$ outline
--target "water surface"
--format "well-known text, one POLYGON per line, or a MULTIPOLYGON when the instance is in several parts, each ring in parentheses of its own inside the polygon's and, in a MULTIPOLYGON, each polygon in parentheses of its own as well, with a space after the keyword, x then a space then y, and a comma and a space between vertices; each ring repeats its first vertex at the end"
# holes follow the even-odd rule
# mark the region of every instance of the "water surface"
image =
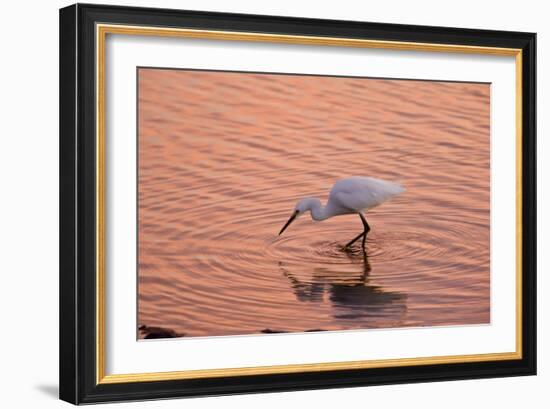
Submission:
POLYGON ((184 336, 206 336, 299 331, 479 324, 490 322, 489 225, 489 161, 490 85, 484 84, 154 69, 139 69, 139 104, 138 325, 164 327, 184 336), (281 236, 276 236, 300 198, 313 195, 325 202, 335 180, 360 174, 402 183, 408 191, 366 214, 371 228, 364 253, 358 245, 346 251, 341 247, 363 229, 359 216, 347 215, 316 223, 304 215, 281 236))

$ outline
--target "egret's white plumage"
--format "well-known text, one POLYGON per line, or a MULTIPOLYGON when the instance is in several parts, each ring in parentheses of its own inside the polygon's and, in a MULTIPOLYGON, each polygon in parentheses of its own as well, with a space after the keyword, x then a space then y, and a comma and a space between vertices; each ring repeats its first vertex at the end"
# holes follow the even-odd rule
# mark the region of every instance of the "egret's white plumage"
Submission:
POLYGON ((279 233, 280 234, 298 217, 305 212, 310 211, 312 219, 319 221, 336 216, 350 214, 359 214, 364 226, 364 231, 347 245, 350 245, 362 236, 363 238, 363 246, 367 234, 370 228, 363 214, 364 211, 371 209, 381 204, 391 198, 405 191, 401 185, 386 181, 369 177, 361 177, 357 176, 340 180, 335 183, 330 192, 328 201, 324 208, 318 198, 306 198, 299 201, 296 205, 293 213, 288 221, 279 233))

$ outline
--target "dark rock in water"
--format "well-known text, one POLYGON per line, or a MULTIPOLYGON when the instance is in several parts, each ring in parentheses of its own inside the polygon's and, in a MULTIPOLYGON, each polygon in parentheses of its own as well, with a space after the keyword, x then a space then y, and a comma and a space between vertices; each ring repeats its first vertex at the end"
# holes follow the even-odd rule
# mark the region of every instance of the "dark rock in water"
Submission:
MULTIPOLYGON (((284 333, 288 333, 291 331, 280 330, 276 330, 268 328, 261 330, 261 333, 268 334, 284 333)), ((316 332, 325 331, 327 330, 321 329, 309 329, 304 331, 305 332, 316 332)))
POLYGON ((143 336, 144 339, 151 339, 174 338, 183 337, 186 335, 183 333, 179 333, 173 330, 168 328, 158 327, 153 327, 145 325, 140 325, 139 330, 143 336))
POLYGON ((261 333, 268 334, 285 333, 289 332, 288 331, 280 330, 275 330, 267 328, 262 330, 261 329, 261 333))

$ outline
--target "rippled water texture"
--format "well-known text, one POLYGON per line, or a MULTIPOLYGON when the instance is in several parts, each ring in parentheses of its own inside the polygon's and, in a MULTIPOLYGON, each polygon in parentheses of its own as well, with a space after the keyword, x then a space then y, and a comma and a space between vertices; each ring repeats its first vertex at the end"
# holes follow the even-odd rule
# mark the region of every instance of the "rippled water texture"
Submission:
POLYGON ((184 336, 210 336, 269 332, 453 325, 488 323, 490 319, 489 228, 489 163, 490 85, 484 84, 151 69, 139 69, 139 325, 168 328, 184 336), (280 237, 276 236, 300 197, 317 196, 324 202, 334 181, 350 175, 364 175, 402 183, 408 191, 366 214, 371 227, 365 255, 358 245, 345 252, 341 247, 363 229, 356 215, 341 216, 318 223, 303 215, 280 237))

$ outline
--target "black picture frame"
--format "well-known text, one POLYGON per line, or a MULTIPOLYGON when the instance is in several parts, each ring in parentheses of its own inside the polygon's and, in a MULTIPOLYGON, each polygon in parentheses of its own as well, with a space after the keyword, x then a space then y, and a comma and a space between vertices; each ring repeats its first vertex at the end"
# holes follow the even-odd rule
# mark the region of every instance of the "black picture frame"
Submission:
POLYGON ((480 30, 342 21, 190 11, 78 4, 60 9, 60 317, 60 399, 76 404, 98 402, 316 389, 526 375, 536 375, 536 40, 535 33, 480 30), (166 27, 180 27, 228 31, 328 37, 511 48, 522 50, 522 234, 522 359, 508 360, 295 373, 103 384, 97 382, 96 329, 96 178, 96 118, 95 23, 106 23, 166 27))

